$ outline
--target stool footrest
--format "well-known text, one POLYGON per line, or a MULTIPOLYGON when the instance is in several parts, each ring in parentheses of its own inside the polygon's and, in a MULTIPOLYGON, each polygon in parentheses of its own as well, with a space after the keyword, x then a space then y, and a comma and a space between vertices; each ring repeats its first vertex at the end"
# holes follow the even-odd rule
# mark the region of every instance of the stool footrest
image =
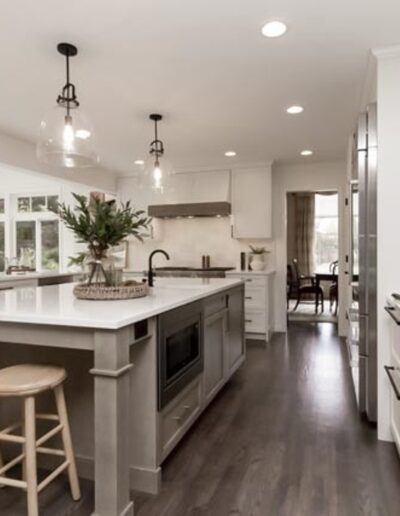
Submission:
POLYGON ((61 456, 65 456, 65 452, 64 451, 60 449, 56 449, 44 447, 39 447, 35 450, 39 453, 51 455, 61 456))
POLYGON ((46 477, 38 486, 38 491, 39 493, 53 480, 59 475, 66 469, 67 469, 70 464, 70 460, 66 460, 46 477))
POLYGON ((38 419, 54 421, 59 421, 59 416, 56 414, 39 413, 37 414, 36 415, 37 420, 38 419))
POLYGON ((58 433, 63 429, 63 424, 60 423, 45 434, 36 441, 36 447, 38 447, 44 443, 52 437, 58 433))
MULTIPOLYGON (((24 458, 24 454, 21 454, 19 455, 7 463, 0 468, 0 479, 1 479, 1 475, 2 475, 10 469, 20 462, 22 462, 24 458)), ((0 485, 2 483, 1 480, 0 481, 0 485)))
POLYGON ((15 479, 6 477, 0 477, 0 485, 13 487, 20 488, 26 490, 27 488, 27 482, 25 481, 15 479))
POLYGON ((16 435, 4 434, 0 433, 0 441, 4 441, 18 443, 24 444, 26 441, 25 437, 16 435))

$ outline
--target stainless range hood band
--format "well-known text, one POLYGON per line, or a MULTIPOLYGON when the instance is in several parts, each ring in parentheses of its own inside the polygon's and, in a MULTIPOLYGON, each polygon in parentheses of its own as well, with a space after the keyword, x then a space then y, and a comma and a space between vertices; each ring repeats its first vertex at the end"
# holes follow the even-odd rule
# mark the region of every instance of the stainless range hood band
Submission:
POLYGON ((231 204, 228 202, 210 202, 208 203, 164 204, 162 205, 152 205, 148 206, 148 216, 155 218, 173 218, 196 217, 223 217, 231 215, 231 204))

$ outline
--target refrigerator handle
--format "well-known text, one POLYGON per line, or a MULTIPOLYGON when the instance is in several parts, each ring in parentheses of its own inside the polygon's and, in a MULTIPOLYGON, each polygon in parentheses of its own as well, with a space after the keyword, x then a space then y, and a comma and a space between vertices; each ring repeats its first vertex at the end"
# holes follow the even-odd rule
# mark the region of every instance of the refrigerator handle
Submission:
POLYGON ((397 400, 400 400, 400 393, 392 375, 392 371, 395 371, 396 369, 395 367, 391 366, 384 366, 384 368, 389 378, 391 384, 395 393, 397 400))

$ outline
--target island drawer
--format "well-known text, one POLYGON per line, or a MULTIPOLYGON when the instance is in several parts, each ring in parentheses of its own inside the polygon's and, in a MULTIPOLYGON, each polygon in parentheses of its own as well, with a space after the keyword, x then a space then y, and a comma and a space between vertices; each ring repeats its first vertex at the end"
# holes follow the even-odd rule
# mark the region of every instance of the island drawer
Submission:
POLYGON ((176 397, 170 404, 166 406, 160 414, 160 431, 161 453, 162 460, 170 452, 180 439, 194 420, 200 411, 201 401, 201 389, 200 378, 197 378, 184 392, 176 397))
POLYGON ((246 288, 245 293, 245 302, 246 308, 257 308, 261 309, 265 308, 266 304, 266 293, 265 288, 255 287, 246 288))
POLYGON ((258 312, 254 311, 246 310, 245 321, 245 331, 248 333, 266 333, 266 317, 265 312, 262 311, 258 312))
POLYGON ((222 310, 226 308, 227 305, 226 294, 224 293, 220 294, 218 294, 209 298, 206 299, 204 307, 204 313, 205 317, 207 317, 222 310))
POLYGON ((263 277, 256 277, 242 276, 241 278, 245 283, 246 290, 253 287, 258 287, 265 288, 266 284, 266 278, 262 276, 263 277))

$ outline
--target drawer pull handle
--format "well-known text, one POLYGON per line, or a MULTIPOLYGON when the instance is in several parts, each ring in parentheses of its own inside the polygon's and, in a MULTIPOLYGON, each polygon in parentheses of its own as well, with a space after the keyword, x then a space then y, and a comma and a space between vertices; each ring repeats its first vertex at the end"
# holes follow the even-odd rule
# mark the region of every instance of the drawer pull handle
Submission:
POLYGON ((391 384, 395 393, 397 399, 400 400, 400 393, 394 380, 392 376, 392 371, 395 371, 395 367, 389 366, 384 366, 384 368, 389 378, 391 384))
POLYGON ((244 281, 248 282, 252 282, 254 280, 250 279, 247 279, 244 281))
POLYGON ((247 323, 249 323, 253 322, 253 321, 249 319, 245 319, 246 324, 247 323))
POLYGON ((189 405, 184 405, 183 408, 183 414, 179 416, 173 416, 173 420, 174 420, 179 423, 181 423, 184 419, 184 415, 186 412, 191 410, 191 406, 189 405))
POLYGON ((247 300, 249 300, 253 299, 252 296, 245 296, 246 301, 247 300))

